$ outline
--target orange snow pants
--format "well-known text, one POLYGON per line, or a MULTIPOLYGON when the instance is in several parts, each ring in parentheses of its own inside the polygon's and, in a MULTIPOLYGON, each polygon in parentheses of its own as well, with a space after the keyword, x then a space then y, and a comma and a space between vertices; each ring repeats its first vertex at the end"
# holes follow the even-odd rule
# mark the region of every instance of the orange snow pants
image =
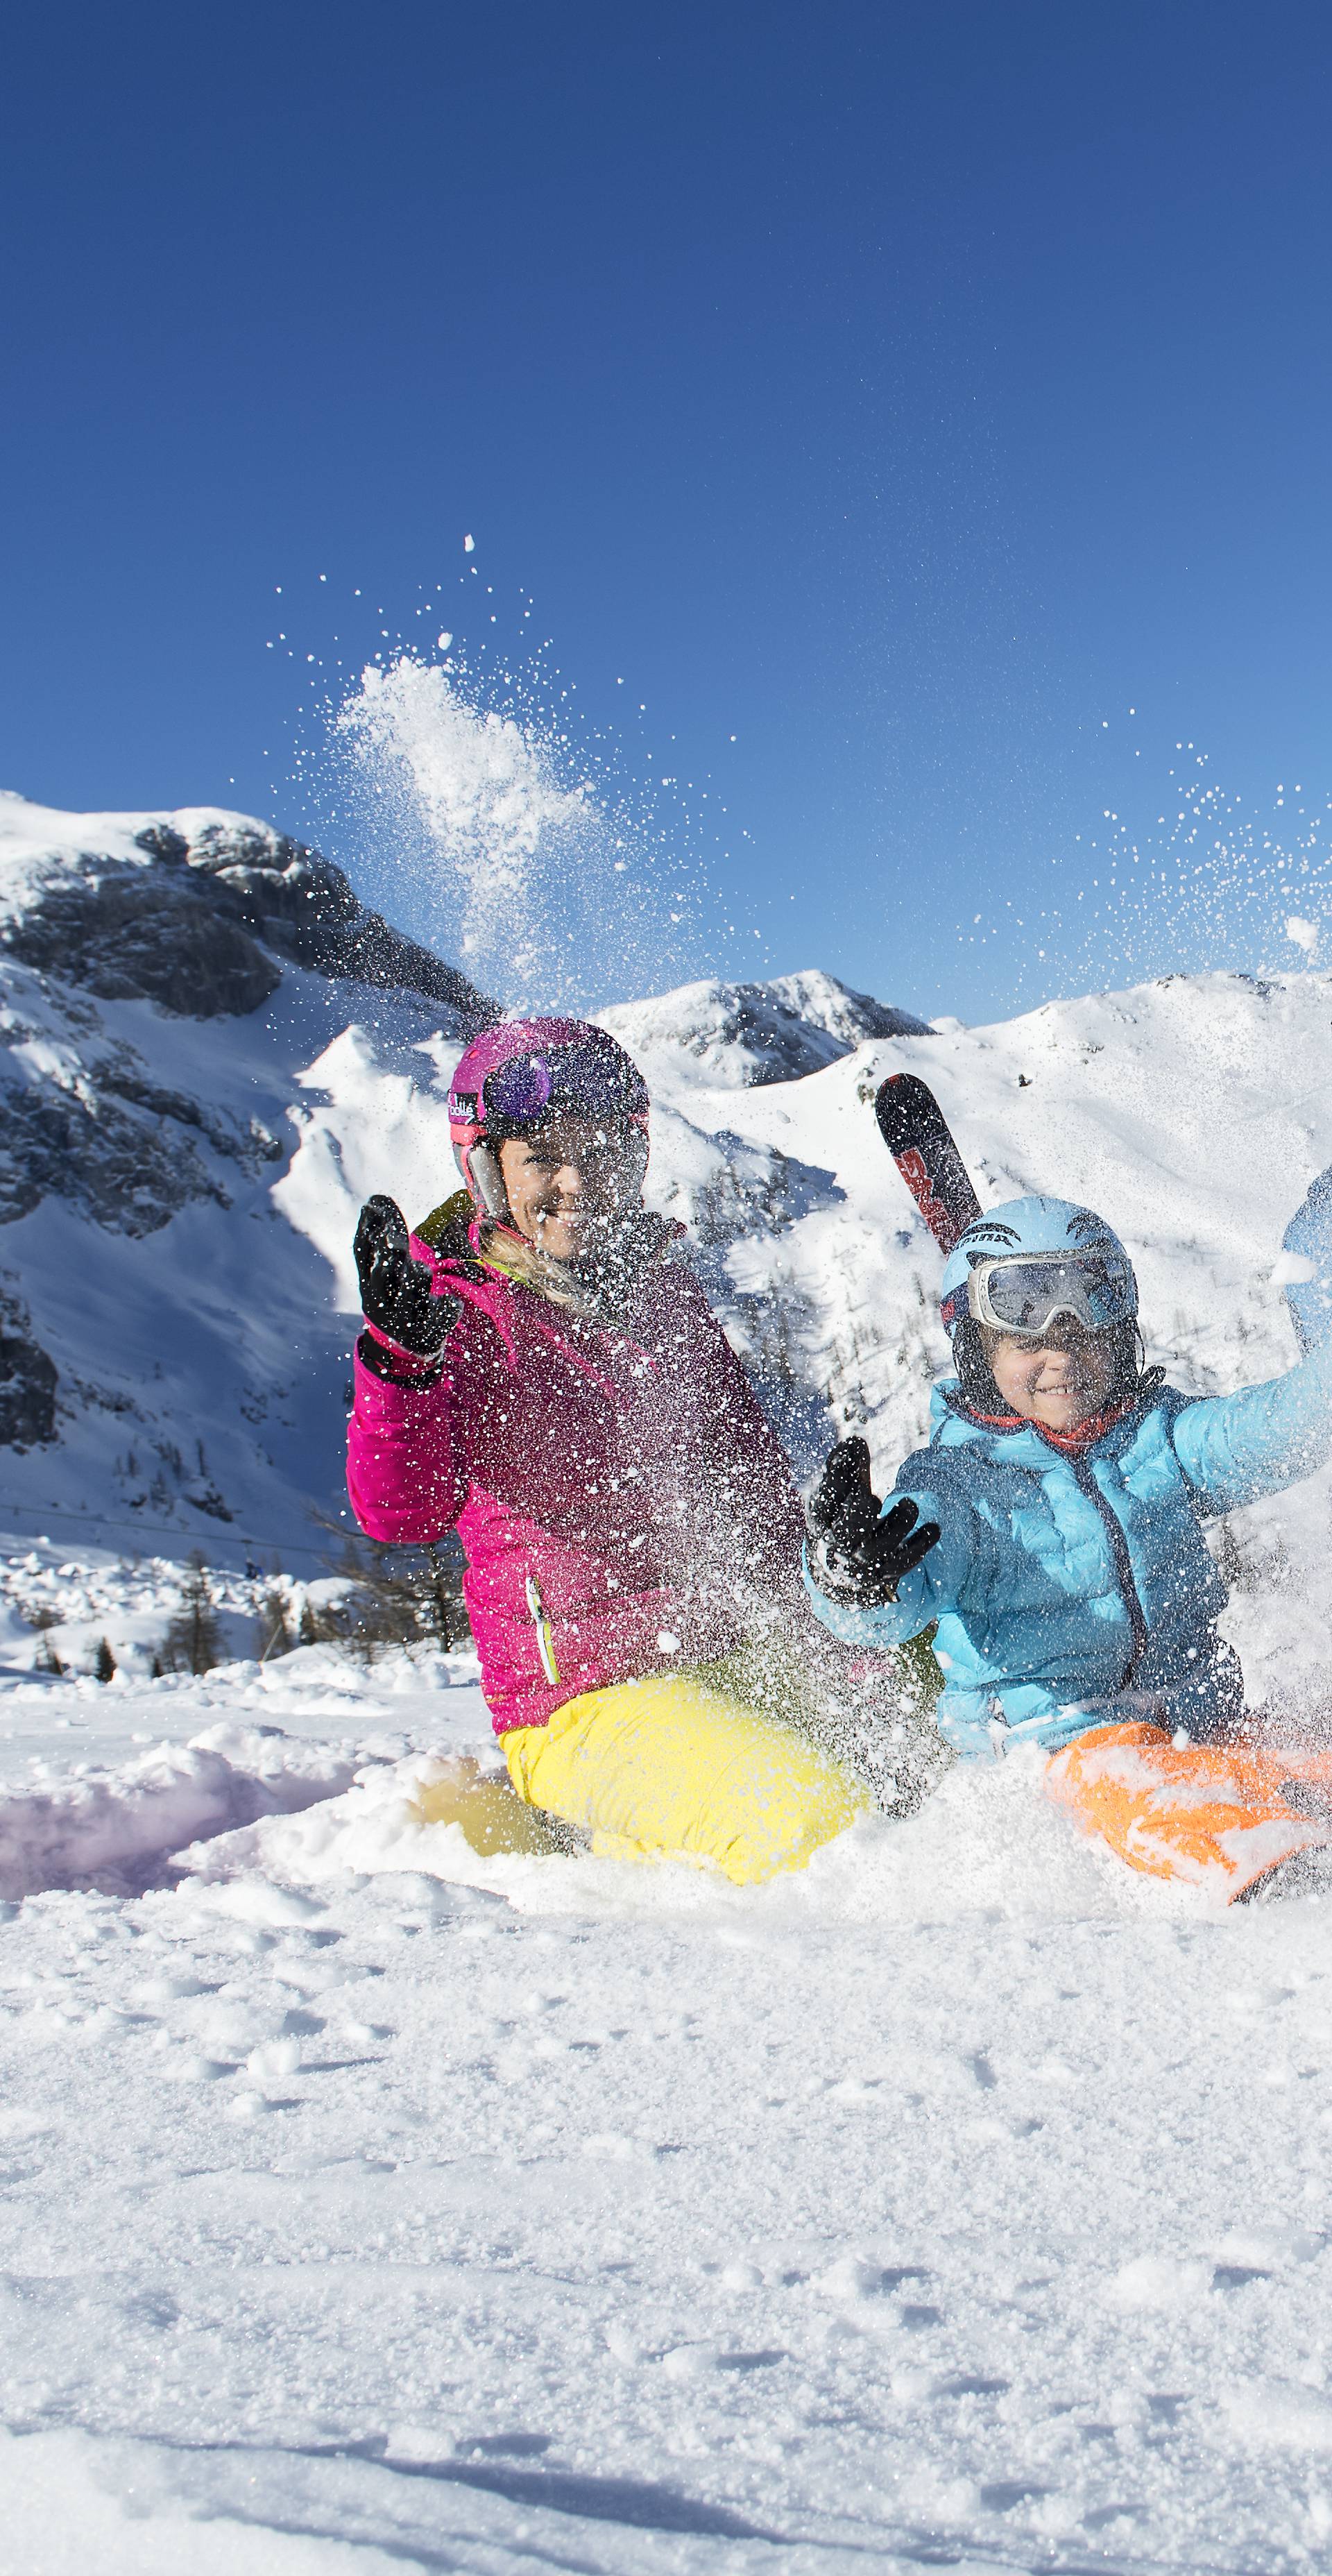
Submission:
POLYGON ((1332 1843, 1332 1754, 1217 1746, 1176 1747, 1169 1734, 1150 1723, 1132 1722, 1095 1728, 1050 1758, 1045 1777, 1047 1792, 1087 1834, 1098 1834, 1129 1866, 1162 1877, 1208 1887, 1233 1902, 1277 1863, 1310 1846, 1332 1843))

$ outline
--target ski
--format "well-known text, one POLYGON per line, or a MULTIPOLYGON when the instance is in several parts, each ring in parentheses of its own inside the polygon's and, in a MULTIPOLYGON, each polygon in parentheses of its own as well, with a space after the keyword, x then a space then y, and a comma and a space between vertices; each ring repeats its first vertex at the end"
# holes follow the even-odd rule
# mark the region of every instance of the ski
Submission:
POLYGON ((965 1228, 981 1213, 980 1204, 957 1146, 933 1092, 920 1078, 908 1072, 888 1076, 877 1091, 874 1105, 879 1131, 926 1223, 945 1255, 950 1251, 965 1228))

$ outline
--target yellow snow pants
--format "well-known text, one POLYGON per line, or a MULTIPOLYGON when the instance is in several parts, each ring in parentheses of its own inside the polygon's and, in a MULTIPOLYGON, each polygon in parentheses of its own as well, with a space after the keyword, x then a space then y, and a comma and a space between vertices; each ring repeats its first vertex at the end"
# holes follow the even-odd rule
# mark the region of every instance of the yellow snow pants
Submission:
POLYGON ((737 1885, 798 1868, 872 1805, 866 1787, 793 1727, 727 1694, 707 1667, 620 1683, 583 1694, 560 1707, 547 1724, 509 1732, 502 1739, 513 1785, 524 1801, 591 1831, 594 1853, 637 1859, 672 1854, 715 1864, 737 1885))

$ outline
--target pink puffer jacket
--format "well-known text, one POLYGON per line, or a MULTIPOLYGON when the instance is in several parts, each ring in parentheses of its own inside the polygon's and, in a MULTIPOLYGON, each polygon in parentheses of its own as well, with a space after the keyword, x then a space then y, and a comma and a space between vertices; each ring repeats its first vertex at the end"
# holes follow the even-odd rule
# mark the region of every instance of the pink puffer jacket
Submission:
POLYGON ((467 1556, 466 1597, 496 1733, 543 1722, 566 1700, 602 1685, 716 1659, 781 1616, 803 1629, 808 1618, 799 1574, 803 1520, 783 1454, 698 1284, 683 1263, 667 1256, 646 1269, 624 1332, 582 1320, 500 1273, 440 1261, 419 1237, 411 1250, 464 1305, 445 1347, 443 1372, 414 1386, 379 1378, 356 1357, 355 1408, 349 1430, 349 1493, 361 1528, 382 1542, 427 1543, 456 1525, 467 1556))

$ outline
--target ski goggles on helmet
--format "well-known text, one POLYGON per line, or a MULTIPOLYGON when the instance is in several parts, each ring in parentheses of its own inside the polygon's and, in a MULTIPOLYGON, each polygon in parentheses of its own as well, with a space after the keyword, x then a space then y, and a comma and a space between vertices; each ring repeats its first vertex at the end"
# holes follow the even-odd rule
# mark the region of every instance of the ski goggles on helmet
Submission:
POLYGON ((566 1110, 586 1116, 623 1121, 644 1120, 649 1108, 647 1089, 636 1068, 613 1040, 608 1040, 604 1048, 589 1042, 514 1055, 489 1073, 482 1084, 479 1107, 483 1126, 498 1121, 521 1125, 540 1118, 546 1111, 566 1110))
POLYGON ((1136 1283, 1128 1259, 1119 1253, 1055 1255, 984 1260, 971 1271, 967 1293, 968 1311, 974 1319, 1002 1333, 1037 1338, 1059 1318, 1066 1315, 1092 1334, 1134 1317, 1137 1311, 1136 1283))

